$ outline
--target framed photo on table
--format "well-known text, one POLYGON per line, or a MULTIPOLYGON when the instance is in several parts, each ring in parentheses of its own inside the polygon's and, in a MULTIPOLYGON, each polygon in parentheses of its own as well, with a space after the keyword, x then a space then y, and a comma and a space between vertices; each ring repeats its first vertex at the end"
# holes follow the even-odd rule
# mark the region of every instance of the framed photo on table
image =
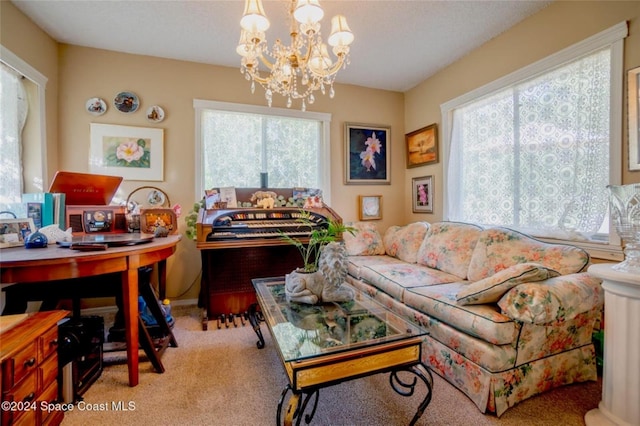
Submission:
POLYGON ((640 170, 640 66, 628 71, 628 127, 629 159, 629 171, 640 170))
POLYGON ((345 123, 345 159, 346 163, 345 168, 346 173, 345 184, 391 184, 390 157, 390 145, 391 138, 389 126, 345 123))
POLYGON ((28 236, 36 230, 33 219, 31 218, 0 218, 0 248, 23 246, 26 238, 28 236))
POLYGON ((436 124, 432 124, 405 135, 407 154, 407 168, 411 168, 438 162, 438 136, 436 124))
POLYGON ((433 176, 425 176, 425 177, 412 178, 412 197, 413 213, 433 213, 433 176))
POLYGON ((363 221, 368 220, 377 220, 382 219, 382 195, 359 195, 359 220, 363 221))

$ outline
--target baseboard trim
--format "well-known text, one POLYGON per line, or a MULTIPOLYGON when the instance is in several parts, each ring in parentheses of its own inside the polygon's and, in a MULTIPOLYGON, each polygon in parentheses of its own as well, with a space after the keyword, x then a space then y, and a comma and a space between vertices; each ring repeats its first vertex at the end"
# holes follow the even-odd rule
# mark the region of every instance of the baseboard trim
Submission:
MULTIPOLYGON (((117 306, 104 306, 102 307, 87 308, 81 310, 81 315, 94 316, 99 316, 111 314, 115 314, 117 311, 117 306)), ((171 303, 172 307, 193 305, 197 305, 198 301, 197 299, 181 299, 177 300, 172 300, 171 303)))

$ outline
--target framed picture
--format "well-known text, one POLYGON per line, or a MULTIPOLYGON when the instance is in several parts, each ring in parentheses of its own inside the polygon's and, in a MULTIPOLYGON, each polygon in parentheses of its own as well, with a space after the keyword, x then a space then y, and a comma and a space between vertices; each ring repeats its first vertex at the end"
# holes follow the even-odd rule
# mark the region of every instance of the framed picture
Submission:
POLYGON ((433 176, 424 176, 426 177, 412 178, 412 197, 413 213, 433 213, 433 176))
POLYGON ((33 219, 29 218, 0 218, 0 248, 19 246, 23 246, 26 237, 36 230, 33 219))
POLYGON ((417 167, 438 162, 438 136, 436 124, 432 124, 405 135, 407 152, 407 168, 417 167))
POLYGON ((628 124, 629 134, 628 138, 629 148, 629 171, 640 170, 640 66, 628 71, 628 124))
POLYGON ((346 184, 390 184, 390 149, 389 145, 391 138, 389 126, 381 126, 350 123, 345 123, 346 167, 346 184))
POLYGON ((122 176, 124 180, 162 181, 164 158, 163 154, 164 134, 163 129, 101 124, 91 123, 91 140, 89 164, 92 173, 116 176, 122 176))
POLYGON ((359 220, 363 221, 368 220, 375 220, 382 219, 382 195, 359 195, 359 220))
POLYGON ((157 209, 141 209, 140 216, 140 232, 145 233, 153 234, 158 226, 162 226, 166 228, 170 234, 176 234, 178 226, 176 215, 172 208, 159 208, 157 209))

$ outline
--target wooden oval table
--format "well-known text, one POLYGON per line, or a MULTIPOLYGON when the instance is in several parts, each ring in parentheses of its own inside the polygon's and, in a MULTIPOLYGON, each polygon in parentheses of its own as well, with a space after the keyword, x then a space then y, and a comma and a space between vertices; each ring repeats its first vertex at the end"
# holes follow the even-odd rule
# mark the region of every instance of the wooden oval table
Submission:
POLYGON ((0 284, 27 283, 36 283, 58 280, 96 276, 109 273, 120 272, 122 277, 122 289, 127 359, 130 387, 136 386, 139 381, 138 355, 139 343, 138 316, 138 268, 158 263, 159 290, 163 294, 166 283, 166 259, 174 253, 182 235, 177 234, 162 238, 156 238, 149 242, 142 244, 110 247, 102 251, 79 251, 59 247, 53 244, 41 249, 26 249, 22 247, 9 248, 0 250, 0 284))

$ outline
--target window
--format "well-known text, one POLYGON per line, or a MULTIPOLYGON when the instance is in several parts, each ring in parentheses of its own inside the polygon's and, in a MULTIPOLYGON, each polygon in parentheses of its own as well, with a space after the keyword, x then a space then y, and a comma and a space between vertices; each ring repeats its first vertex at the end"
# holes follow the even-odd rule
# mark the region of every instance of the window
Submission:
POLYGON ((0 143, 3 154, 0 158, 0 211, 10 210, 19 217, 26 217, 26 208, 21 202, 21 192, 42 192, 46 183, 47 169, 47 150, 45 96, 48 78, 0 44, 0 64, 2 79, 0 90, 1 105, 0 112, 1 139, 0 143))
POLYGON ((0 153, 0 168, 3 172, 0 176, 0 211, 10 211, 21 216, 21 195, 23 191, 22 148, 22 134, 28 111, 28 102, 25 88, 20 75, 4 64, 0 62, 0 153))
POLYGON ((265 175, 268 187, 275 188, 300 187, 319 188, 323 190, 325 202, 329 203, 329 191, 328 132, 330 121, 330 114, 302 112, 272 108, 207 101, 195 100, 196 118, 196 137, 198 142, 197 163, 197 198, 201 198, 204 190, 215 187, 261 187, 265 175))
POLYGON ((626 34, 626 23, 570 48, 501 80, 443 105, 443 123, 448 144, 445 218, 452 220, 515 228, 536 236, 575 241, 608 241, 608 192, 605 186, 620 180, 621 111, 622 39, 626 34))

